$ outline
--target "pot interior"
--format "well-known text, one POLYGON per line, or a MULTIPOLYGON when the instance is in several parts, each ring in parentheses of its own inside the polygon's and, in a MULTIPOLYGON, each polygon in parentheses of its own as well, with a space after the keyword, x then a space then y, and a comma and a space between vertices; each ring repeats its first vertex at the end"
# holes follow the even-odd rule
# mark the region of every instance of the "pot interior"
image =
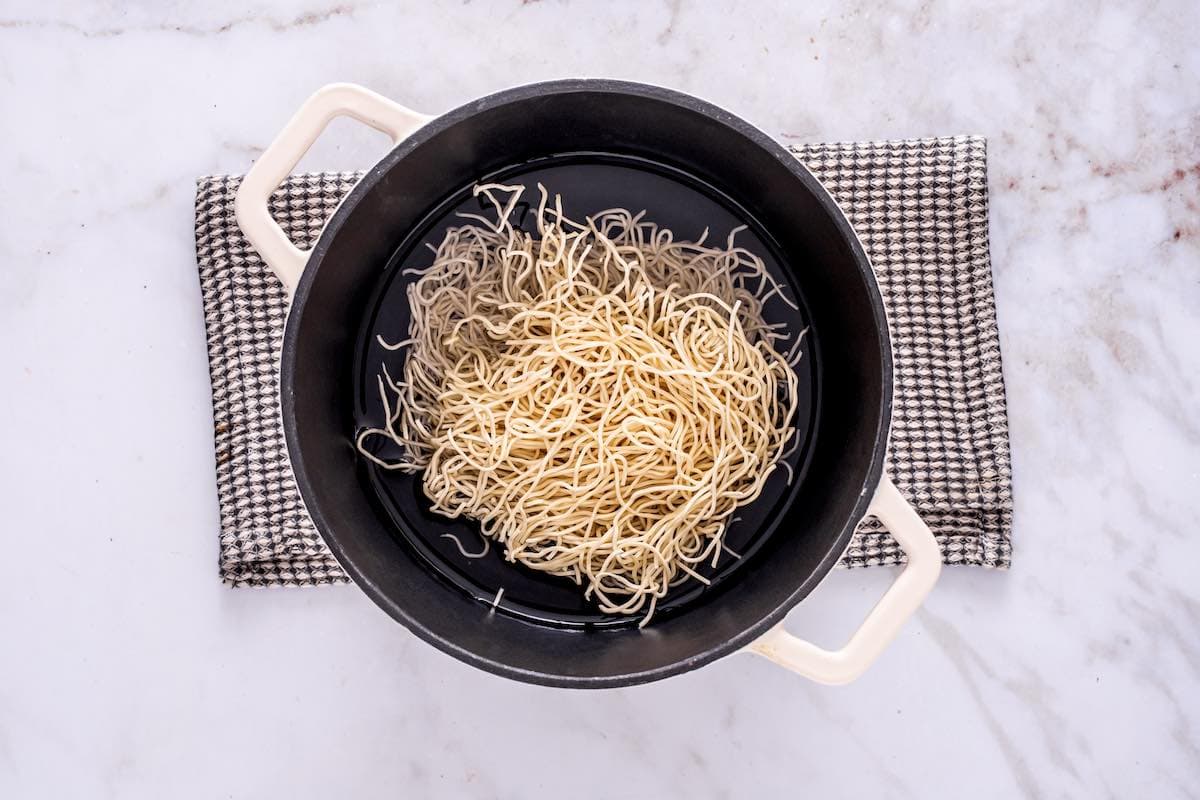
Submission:
POLYGON ((561 685, 616 685, 652 679, 697 666, 753 639, 811 590, 842 553, 879 477, 890 394, 890 360, 881 304, 865 257, 848 225, 818 184, 782 150, 746 125, 698 101, 653 88, 595 82, 573 82, 524 88, 489 98, 436 120, 386 157, 347 199, 320 239, 296 295, 284 340, 282 412, 301 494, 317 527, 350 574, 383 608, 425 638, 470 663, 519 679, 561 685), (537 182, 562 195, 566 214, 578 216, 614 206, 648 210, 647 218, 673 230, 677 239, 696 238, 706 226, 714 239, 747 224, 738 241, 761 255, 801 310, 775 300, 766 309, 769 319, 806 332, 800 374, 799 446, 792 458, 795 480, 778 470, 759 499, 741 509, 728 541, 742 559, 727 558, 711 571, 711 588, 693 581, 677 588, 643 630, 634 618, 601 615, 574 584, 503 561, 496 546, 485 559, 465 559, 443 533, 453 533, 470 547, 479 542, 477 527, 431 514, 416 477, 373 468, 356 455, 352 443, 356 427, 381 421, 375 377, 384 361, 398 371, 400 361, 377 345, 376 334, 395 342, 407 334, 408 310, 400 268, 429 264, 425 243, 439 241, 459 210, 480 210, 469 189, 484 179, 522 183, 533 200, 537 182))
MULTIPOLYGON (((479 182, 525 186, 524 198, 516 213, 523 229, 536 234, 533 218, 541 187, 561 196, 565 213, 574 220, 635 200, 650 220, 672 230, 678 239, 697 240, 707 229, 710 241, 723 243, 737 227, 748 226, 735 240, 762 258, 790 302, 772 296, 763 308, 768 323, 785 323, 794 338, 777 344, 783 352, 795 344, 800 350, 796 435, 788 471, 780 467, 768 480, 759 499, 739 509, 726 538, 728 551, 696 568, 710 584, 689 578, 656 605, 655 620, 678 613, 735 575, 775 531, 803 477, 816 415, 817 350, 808 332, 808 315, 801 299, 791 287, 780 256, 766 231, 732 201, 690 175, 643 158, 597 153, 571 153, 536 159, 487 176, 479 182)), ((472 552, 483 549, 479 525, 467 520, 453 520, 433 513, 421 487, 421 476, 386 470, 363 458, 361 474, 396 532, 435 572, 489 608, 548 624, 576 627, 637 625, 641 616, 604 614, 573 582, 505 561, 501 547, 490 547, 483 558, 466 557, 455 540, 472 552)), ((387 419, 376 381, 383 363, 394 377, 401 374, 403 359, 379 344, 406 339, 411 313, 406 291, 416 277, 404 269, 427 266, 433 259, 428 246, 440 243, 447 229, 465 224, 461 212, 495 216, 487 199, 475 197, 469 184, 453 194, 403 241, 385 269, 359 335, 354 379, 357 429, 381 427, 387 419)), ((386 460, 399 458, 399 449, 383 436, 372 439, 374 454, 386 460)))

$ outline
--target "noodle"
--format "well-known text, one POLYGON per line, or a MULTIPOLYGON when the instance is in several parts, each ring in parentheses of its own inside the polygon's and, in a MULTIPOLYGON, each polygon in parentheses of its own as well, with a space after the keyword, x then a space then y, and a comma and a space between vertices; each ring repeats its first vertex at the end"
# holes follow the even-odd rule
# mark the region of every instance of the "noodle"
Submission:
POLYGON ((466 214, 472 223, 448 230, 429 268, 405 271, 419 277, 407 288, 412 317, 407 340, 384 348, 405 351, 403 378, 396 381, 385 366, 377 381, 386 423, 360 432, 355 442, 365 457, 383 468, 423 473, 423 487, 438 514, 479 520, 484 537, 502 543, 506 560, 576 581, 605 613, 650 615, 671 587, 689 578, 708 583, 696 568, 730 550, 722 539, 734 510, 758 497, 767 478, 782 461, 797 401, 797 378, 792 366, 801 338, 785 356, 774 345, 788 336, 763 320, 762 304, 772 296, 792 305, 759 257, 735 244, 735 230, 722 248, 686 241, 624 209, 609 209, 579 222, 567 219, 543 189, 535 212, 536 238, 513 227, 523 188, 491 184, 474 189, 496 208, 497 220, 466 214), (366 448, 372 436, 387 436, 403 453, 397 461, 383 460, 366 448))
POLYGON ((471 553, 466 550, 462 543, 456 535, 452 533, 442 533, 441 538, 452 540, 459 551, 465 558, 472 559, 482 558, 488 554, 490 550, 490 540, 483 537, 483 547, 481 551, 477 553, 471 553))

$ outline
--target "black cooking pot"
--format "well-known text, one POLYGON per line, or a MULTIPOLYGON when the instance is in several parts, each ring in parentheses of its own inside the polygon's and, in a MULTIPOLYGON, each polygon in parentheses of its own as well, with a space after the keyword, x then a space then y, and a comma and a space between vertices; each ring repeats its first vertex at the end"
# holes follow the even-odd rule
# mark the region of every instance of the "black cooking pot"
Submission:
POLYGON ((742 120, 694 98, 656 87, 600 80, 573 80, 527 86, 495 94, 435 118, 422 116, 357 86, 329 85, 310 99, 246 176, 237 199, 237 219, 248 238, 294 294, 281 352, 281 405, 289 455, 308 513, 333 553, 359 586, 388 613, 433 645, 475 666, 510 678, 556 686, 608 688, 681 674, 743 647, 817 680, 833 683, 851 681, 878 655, 934 584, 942 562, 933 536, 889 482, 882 478, 893 385, 890 344, 882 300, 867 256, 838 205, 794 156, 742 120), (801 369, 800 441, 790 485, 781 474, 740 521, 741 558, 712 574, 712 586, 680 587, 646 628, 587 608, 576 587, 507 562, 456 563, 439 533, 456 524, 430 514, 415 480, 377 472, 356 455, 354 429, 372 415, 369 390, 382 355, 372 343, 377 332, 401 339, 406 321, 400 268, 471 204, 470 186, 486 178, 531 185, 540 181, 563 194, 569 214, 616 205, 642 210, 682 238, 746 223, 748 242, 780 276, 800 309, 788 324, 807 327, 801 369), (336 115, 348 115, 394 136, 396 147, 369 171, 334 214, 310 253, 297 250, 270 217, 266 199, 336 115), (908 553, 908 566, 843 649, 830 652, 791 637, 777 623, 814 588, 846 549, 856 524, 867 514, 880 517, 908 553))

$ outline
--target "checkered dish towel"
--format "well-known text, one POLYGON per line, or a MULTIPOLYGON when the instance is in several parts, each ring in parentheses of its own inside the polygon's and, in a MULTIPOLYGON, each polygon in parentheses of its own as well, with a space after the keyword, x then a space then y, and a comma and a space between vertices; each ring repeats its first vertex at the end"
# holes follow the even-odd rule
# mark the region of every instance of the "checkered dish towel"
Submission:
MULTIPOLYGON (((792 149, 843 207, 871 258, 888 313, 894 351, 896 389, 889 453, 890 476, 935 533, 946 563, 1005 568, 1010 565, 1012 501, 1007 417, 989 255, 985 139, 966 136, 902 141, 803 145, 792 149)), ((220 521, 220 575, 232 585, 308 585, 348 580, 308 519, 287 458, 279 416, 277 359, 287 311, 287 293, 241 234, 232 211, 240 177, 218 176, 199 179, 195 210, 195 236, 210 360, 220 521)), ((286 232, 302 248, 313 243, 343 196, 355 185, 361 173, 323 173, 292 176, 273 194, 271 210, 286 232)), ((845 567, 901 564, 905 554, 876 520, 862 522, 841 562, 845 567)))

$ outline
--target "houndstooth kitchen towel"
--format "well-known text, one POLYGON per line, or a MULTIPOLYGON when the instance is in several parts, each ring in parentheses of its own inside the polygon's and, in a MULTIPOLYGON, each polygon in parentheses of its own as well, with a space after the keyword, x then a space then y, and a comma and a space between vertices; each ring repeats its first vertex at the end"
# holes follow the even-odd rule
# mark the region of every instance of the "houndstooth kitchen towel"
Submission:
MULTIPOLYGON (((888 312, 894 347, 896 387, 888 473, 937 535, 946 563, 1006 568, 1009 564, 1012 505, 1007 419, 988 245, 985 140, 978 136, 901 141, 803 145, 793 151, 826 186, 848 215, 873 262, 888 312)), ((217 481, 220 510, 220 574, 232 585, 312 585, 348 580, 306 516, 285 452, 278 407, 277 360, 287 307, 286 292, 240 233, 232 210, 240 178, 222 175, 198 180, 195 232, 212 380, 217 481)), ((270 206, 275 217, 299 246, 310 246, 341 199, 358 182, 359 172, 294 175, 275 192, 270 206)), ((841 563, 849 567, 902 563, 904 553, 876 521, 863 521, 841 563)))

